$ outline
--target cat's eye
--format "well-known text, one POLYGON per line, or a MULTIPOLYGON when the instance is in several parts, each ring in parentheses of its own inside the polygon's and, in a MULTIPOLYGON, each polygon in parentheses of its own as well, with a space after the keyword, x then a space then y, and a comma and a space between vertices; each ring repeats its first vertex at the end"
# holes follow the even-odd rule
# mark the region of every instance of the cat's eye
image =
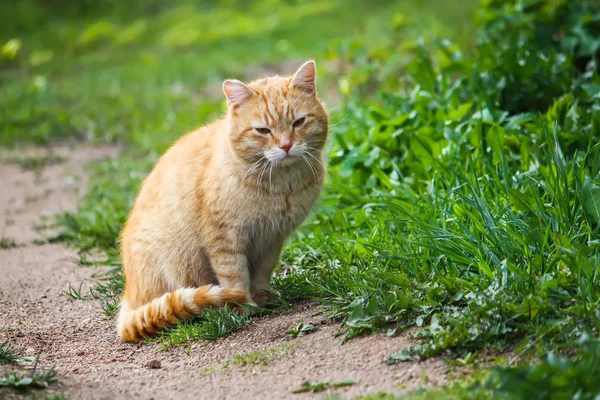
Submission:
POLYGON ((271 133, 271 131, 267 128, 255 128, 255 130, 259 133, 267 135, 271 133))
POLYGON ((296 128, 300 127, 305 122, 306 118, 304 117, 298 119, 293 123, 293 127, 296 128))

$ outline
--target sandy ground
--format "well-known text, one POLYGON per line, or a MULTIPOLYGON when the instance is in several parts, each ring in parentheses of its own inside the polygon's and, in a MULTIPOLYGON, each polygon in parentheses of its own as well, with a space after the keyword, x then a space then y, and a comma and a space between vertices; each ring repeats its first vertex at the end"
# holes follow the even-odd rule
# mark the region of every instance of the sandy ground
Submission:
MULTIPOLYGON (((40 367, 57 367, 62 387, 58 389, 70 399, 258 399, 317 398, 328 393, 335 393, 346 398, 383 391, 393 393, 425 385, 438 385, 446 382, 445 365, 440 359, 389 366, 382 363, 391 353, 411 343, 406 336, 389 338, 383 335, 355 339, 343 345, 334 336, 338 326, 315 315, 316 305, 309 303, 296 304, 292 312, 261 318, 242 331, 221 340, 210 342, 199 342, 166 351, 160 345, 144 344, 126 344, 117 339, 113 321, 105 318, 98 303, 91 301, 74 301, 63 293, 71 285, 89 284, 102 268, 81 267, 76 264, 78 257, 76 251, 57 244, 37 244, 42 237, 34 228, 43 217, 67 210, 74 210, 86 187, 85 164, 92 160, 115 156, 118 152, 116 148, 79 146, 75 149, 61 148, 53 150, 65 157, 63 162, 35 172, 10 164, 0 164, 0 239, 13 239, 16 246, 0 249, 0 341, 8 339, 10 344, 23 350, 28 356, 38 355, 40 367), (262 349, 280 348, 288 343, 294 343, 285 351, 277 352, 266 365, 254 366, 227 365, 234 356, 262 349), (291 394, 305 381, 355 381, 356 385, 331 390, 318 394, 291 394), (313 322, 319 327, 315 333, 284 342, 285 331, 299 323, 313 322), (160 361, 160 368, 150 368, 149 363, 160 361)), ((0 389, 0 398, 9 396, 0 389)))

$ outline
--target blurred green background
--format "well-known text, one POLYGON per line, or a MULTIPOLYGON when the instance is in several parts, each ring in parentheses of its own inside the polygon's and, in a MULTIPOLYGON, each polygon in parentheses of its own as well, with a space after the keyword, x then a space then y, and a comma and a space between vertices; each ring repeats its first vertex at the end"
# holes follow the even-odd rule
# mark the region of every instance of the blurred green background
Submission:
POLYGON ((225 77, 254 78, 275 72, 291 73, 303 59, 315 58, 320 69, 321 91, 330 103, 336 104, 338 81, 346 71, 337 54, 353 46, 353 40, 370 45, 370 57, 377 57, 378 49, 388 49, 392 40, 408 44, 420 36, 442 35, 460 43, 469 43, 473 28, 472 19, 476 0, 407 0, 385 1, 334 0, 190 1, 71 1, 14 0, 3 3, 0 24, 0 143, 5 145, 23 142, 47 143, 53 139, 74 137, 78 139, 120 141, 134 144, 144 150, 163 150, 166 144, 186 131, 192 129, 221 107, 220 81, 225 77))

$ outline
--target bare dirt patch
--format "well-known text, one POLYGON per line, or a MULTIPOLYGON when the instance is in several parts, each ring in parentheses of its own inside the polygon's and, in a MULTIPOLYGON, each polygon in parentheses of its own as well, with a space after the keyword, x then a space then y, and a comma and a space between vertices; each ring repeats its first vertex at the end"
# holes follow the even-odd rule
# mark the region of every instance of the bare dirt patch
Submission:
POLYGON ((355 339, 343 345, 334 336, 337 326, 316 315, 317 307, 312 303, 297 303, 293 311, 261 318, 242 331, 224 339, 212 342, 199 342, 166 351, 158 344, 126 344, 117 339, 113 320, 106 320, 97 302, 72 300, 63 293, 71 286, 93 282, 93 275, 103 269, 77 266, 77 252, 57 244, 34 245, 42 236, 35 228, 42 216, 74 209, 86 188, 85 164, 91 160, 116 155, 117 149, 104 147, 56 148, 64 162, 33 171, 11 164, 0 164, 0 200, 1 210, 0 231, 3 237, 12 239, 15 245, 0 249, 0 341, 7 339, 12 346, 23 349, 28 356, 38 355, 41 367, 56 366, 66 397, 74 399, 124 399, 128 398, 181 399, 262 399, 311 398, 314 394, 291 394, 306 381, 356 381, 355 385, 330 390, 347 398, 380 391, 395 392, 427 384, 437 385, 445 382, 445 366, 440 359, 389 366, 382 363, 391 353, 409 344, 409 338, 401 336, 390 338, 378 335, 355 339), (275 351, 264 363, 242 365, 231 362, 236 355, 279 347, 289 342, 284 352, 275 351), (284 341, 286 331, 301 322, 311 322, 318 326, 316 333, 284 341))

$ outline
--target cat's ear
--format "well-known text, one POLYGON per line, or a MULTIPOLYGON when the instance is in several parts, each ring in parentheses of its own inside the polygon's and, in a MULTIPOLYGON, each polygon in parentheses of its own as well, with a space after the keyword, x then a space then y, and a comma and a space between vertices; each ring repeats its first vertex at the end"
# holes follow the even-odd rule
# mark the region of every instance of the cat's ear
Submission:
POLYGON ((291 83, 292 86, 301 89, 306 92, 312 94, 316 93, 316 66, 315 62, 311 60, 303 64, 297 71, 293 77, 291 83))
POLYGON ((225 80, 223 83, 223 90, 227 99, 229 106, 235 108, 239 106, 245 102, 253 93, 252 89, 251 89, 239 80, 225 80))

